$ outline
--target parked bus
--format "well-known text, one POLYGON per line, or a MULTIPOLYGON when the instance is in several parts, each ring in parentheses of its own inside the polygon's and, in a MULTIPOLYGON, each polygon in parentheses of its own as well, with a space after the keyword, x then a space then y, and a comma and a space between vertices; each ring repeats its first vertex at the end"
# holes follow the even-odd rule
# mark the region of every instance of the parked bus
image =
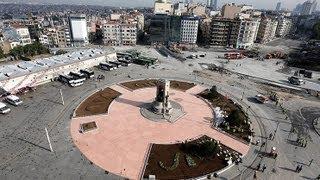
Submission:
POLYGON ((84 82, 84 80, 82 79, 78 79, 74 77, 67 75, 59 75, 59 79, 58 77, 59 81, 60 81, 67 84, 72 87, 74 87, 81 86, 84 82))
POLYGON ((70 72, 69 75, 70 75, 76 79, 79 80, 85 81, 86 79, 86 75, 81 73, 75 72, 70 72))
POLYGON ((94 78, 94 71, 88 69, 84 69, 82 70, 81 68, 80 73, 81 73, 85 75, 87 79, 94 78))
POLYGON ((107 63, 100 63, 99 66, 102 70, 107 70, 108 71, 116 69, 117 68, 107 63))

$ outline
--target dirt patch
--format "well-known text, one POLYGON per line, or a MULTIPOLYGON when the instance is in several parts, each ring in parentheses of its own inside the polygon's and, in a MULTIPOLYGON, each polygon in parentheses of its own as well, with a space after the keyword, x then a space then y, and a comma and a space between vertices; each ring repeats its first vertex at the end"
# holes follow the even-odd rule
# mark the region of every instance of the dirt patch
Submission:
MULTIPOLYGON (((157 80, 155 79, 149 79, 145 80, 140 80, 128 82, 122 83, 120 84, 132 90, 135 90, 143 88, 154 87, 156 86, 157 80)), ((183 91, 185 91, 195 86, 195 84, 193 83, 184 82, 178 81, 172 80, 174 81, 170 81, 170 86, 171 88, 183 91)))
MULTIPOLYGON (((206 136, 204 136, 198 139, 188 142, 183 145, 183 143, 177 144, 167 144, 169 145, 156 144, 152 145, 148 160, 144 174, 144 178, 148 178, 149 175, 155 175, 157 179, 184 179, 193 178, 206 175, 213 172, 217 171, 227 166, 227 162, 220 156, 215 155, 208 158, 201 158, 198 156, 188 153, 185 149, 186 145, 193 143, 198 143, 206 139, 212 139, 206 136)), ((221 148, 218 152, 227 151, 231 153, 236 153, 233 151, 220 144, 221 148)))
POLYGON ((110 88, 107 88, 103 90, 98 92, 97 92, 89 97, 84 101, 83 101, 77 109, 76 112, 76 117, 82 117, 86 116, 95 115, 106 113, 108 112, 108 108, 112 101, 116 98, 122 94, 110 88))

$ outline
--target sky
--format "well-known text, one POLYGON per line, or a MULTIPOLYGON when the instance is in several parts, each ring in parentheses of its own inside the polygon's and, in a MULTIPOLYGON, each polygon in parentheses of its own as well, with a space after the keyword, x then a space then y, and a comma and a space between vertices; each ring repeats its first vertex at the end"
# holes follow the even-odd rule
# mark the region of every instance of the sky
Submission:
MULTIPOLYGON (((152 7, 154 2, 154 0, 66 0, 13 0, 0 0, 0 2, 7 2, 28 3, 38 3, 45 4, 49 3, 60 4, 75 4, 100 5, 108 6, 125 7, 152 7)), ((256 8, 259 9, 275 9, 277 2, 281 1, 282 5, 282 9, 283 8, 293 9, 298 3, 302 3, 307 0, 218 0, 218 6, 220 7, 224 4, 230 2, 234 2, 237 4, 247 4, 252 5, 256 8)), ((194 0, 194 2, 199 2, 206 3, 207 0, 194 0)), ((179 1, 177 0, 172 0, 175 1, 179 1)))

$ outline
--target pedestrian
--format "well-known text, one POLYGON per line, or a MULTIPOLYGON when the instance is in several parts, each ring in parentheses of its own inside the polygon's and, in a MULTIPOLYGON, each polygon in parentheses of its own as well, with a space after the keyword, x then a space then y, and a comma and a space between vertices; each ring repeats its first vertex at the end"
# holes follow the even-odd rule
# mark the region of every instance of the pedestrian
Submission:
POLYGON ((300 173, 302 170, 302 166, 301 164, 298 172, 300 173))
POLYGON ((300 165, 297 165, 295 172, 298 172, 300 167, 300 165))
POLYGON ((265 164, 264 164, 262 168, 262 172, 264 172, 266 169, 267 168, 265 164))
POLYGON ((257 171, 254 171, 254 175, 253 178, 256 179, 257 179, 257 171))
POLYGON ((261 166, 261 164, 260 162, 257 166, 257 170, 259 171, 261 166))
POLYGON ((261 140, 257 140, 256 143, 256 145, 259 145, 260 141, 261 140))
POLYGON ((312 158, 309 162, 309 165, 307 166, 311 166, 311 165, 313 161, 313 160, 312 158))
POLYGON ((261 145, 261 147, 264 147, 266 143, 267 142, 263 142, 261 145))
POLYGON ((273 135, 272 134, 271 132, 269 135, 269 140, 271 140, 273 135))

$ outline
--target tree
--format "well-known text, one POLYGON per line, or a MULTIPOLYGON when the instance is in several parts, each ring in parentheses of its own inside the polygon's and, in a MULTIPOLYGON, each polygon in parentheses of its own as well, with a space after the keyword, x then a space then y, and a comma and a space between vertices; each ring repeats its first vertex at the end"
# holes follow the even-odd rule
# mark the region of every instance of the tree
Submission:
POLYGON ((0 59, 5 57, 4 51, 3 50, 1 46, 0 48, 0 59))
POLYGON ((320 21, 319 21, 314 25, 313 29, 313 33, 315 38, 316 39, 320 40, 320 21))
POLYGON ((217 91, 217 87, 216 86, 212 86, 212 87, 209 92, 208 94, 208 98, 210 99, 214 99, 218 97, 219 95, 219 93, 217 91))
POLYGON ((241 123, 241 111, 238 109, 232 111, 231 112, 225 120, 232 126, 239 126, 241 123))

